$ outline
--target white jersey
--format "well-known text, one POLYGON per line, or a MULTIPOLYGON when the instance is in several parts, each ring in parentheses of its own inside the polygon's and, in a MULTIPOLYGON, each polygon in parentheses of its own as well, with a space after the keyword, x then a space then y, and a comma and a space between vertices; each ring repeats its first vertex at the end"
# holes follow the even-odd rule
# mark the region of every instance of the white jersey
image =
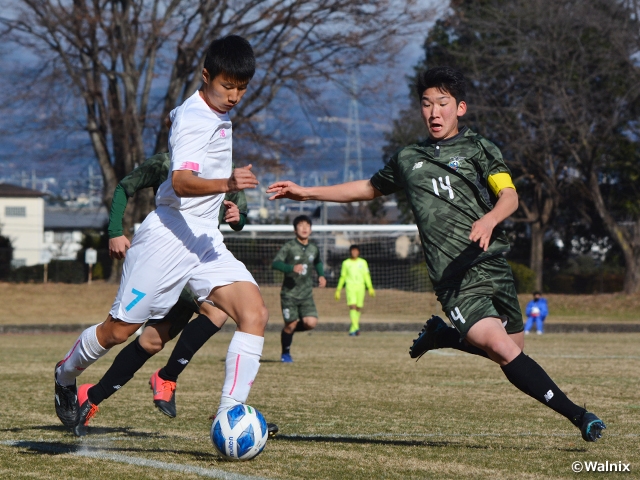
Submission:
POLYGON ((208 106, 197 91, 180 106, 171 111, 170 116, 172 123, 169 135, 169 148, 171 155, 171 170, 168 178, 159 188, 156 197, 156 206, 166 206, 179 210, 185 214, 210 220, 217 227, 219 210, 225 195, 220 194, 197 197, 178 197, 171 184, 171 172, 178 170, 191 170, 204 179, 217 179, 230 178, 232 171, 232 125, 228 114, 219 114, 208 106))

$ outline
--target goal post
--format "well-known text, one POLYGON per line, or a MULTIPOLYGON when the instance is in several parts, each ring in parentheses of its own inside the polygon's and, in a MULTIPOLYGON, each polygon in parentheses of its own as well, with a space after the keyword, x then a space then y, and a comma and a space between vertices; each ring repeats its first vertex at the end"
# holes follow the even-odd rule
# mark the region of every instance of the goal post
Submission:
MULTIPOLYGON (((349 247, 356 243, 360 248, 360 256, 368 261, 376 298, 366 297, 363 312, 363 321, 387 322, 402 321, 420 321, 441 310, 436 304, 423 255, 417 227, 413 225, 313 225, 310 240, 318 246, 324 265, 327 289, 314 289, 314 296, 321 319, 337 320, 348 317, 344 291, 340 302, 335 301, 334 292, 339 278, 342 261, 349 257, 349 247)), ((292 225, 246 225, 241 232, 235 232, 227 225, 222 225, 221 230, 225 238, 225 243, 231 252, 246 265, 258 283, 273 320, 277 319, 280 310, 279 295, 283 274, 271 268, 274 257, 285 242, 295 237, 292 225)))

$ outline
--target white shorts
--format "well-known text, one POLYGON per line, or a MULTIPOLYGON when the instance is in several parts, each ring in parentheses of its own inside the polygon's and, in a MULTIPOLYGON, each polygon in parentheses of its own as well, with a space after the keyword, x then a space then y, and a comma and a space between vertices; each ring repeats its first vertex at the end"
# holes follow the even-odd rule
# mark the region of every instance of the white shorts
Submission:
POLYGON ((257 284, 243 263, 237 260, 222 242, 223 237, 212 220, 189 216, 169 207, 161 207, 150 213, 139 228, 126 255, 120 287, 110 313, 112 317, 130 323, 143 323, 149 319, 163 318, 176 303, 183 288, 187 285, 200 301, 204 300, 214 288, 241 281, 257 284))

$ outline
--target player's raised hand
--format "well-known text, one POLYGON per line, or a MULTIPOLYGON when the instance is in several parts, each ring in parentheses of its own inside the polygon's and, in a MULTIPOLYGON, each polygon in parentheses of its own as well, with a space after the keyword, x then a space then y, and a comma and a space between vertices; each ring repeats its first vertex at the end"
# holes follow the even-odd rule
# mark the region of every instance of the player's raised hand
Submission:
POLYGON ((307 199, 305 195, 305 189, 290 181, 283 181, 279 182, 276 182, 270 185, 266 191, 266 193, 275 193, 268 200, 274 200, 284 198, 300 201, 304 201, 307 199))
POLYGON ((229 224, 234 224, 240 222, 240 213, 239 209, 236 204, 228 200, 224 200, 223 202, 225 209, 225 215, 224 220, 229 224))
POLYGON ((252 165, 247 165, 249 166, 234 169, 231 176, 228 180, 229 191, 233 192, 251 188, 256 188, 259 183, 256 177, 251 171, 252 165))
POLYGON ((109 239, 109 252, 110 258, 115 259, 122 259, 126 257, 126 252, 130 247, 130 241, 123 234, 122 236, 116 237, 109 239))
POLYGON ((472 224, 471 232, 469 238, 473 242, 478 242, 480 248, 481 248, 486 252, 489 246, 492 233, 496 225, 495 221, 491 218, 486 215, 481 218, 472 224))

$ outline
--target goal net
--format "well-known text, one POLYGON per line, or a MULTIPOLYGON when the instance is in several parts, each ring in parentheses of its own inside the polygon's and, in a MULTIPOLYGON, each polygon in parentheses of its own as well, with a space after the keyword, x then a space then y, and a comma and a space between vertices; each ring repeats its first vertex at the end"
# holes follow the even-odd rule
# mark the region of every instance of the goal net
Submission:
MULTIPOLYGON (((360 256, 368 261, 376 296, 372 298, 366 295, 362 321, 379 322, 421 322, 432 314, 440 312, 428 276, 417 229, 414 225, 313 225, 311 239, 318 246, 324 265, 327 289, 314 289, 314 296, 321 320, 340 320, 349 319, 344 291, 340 302, 334 299, 335 288, 339 279, 342 261, 349 257, 349 247, 353 244, 360 246, 360 256)), ((294 238, 293 226, 289 225, 248 225, 240 232, 234 232, 226 224, 221 227, 225 238, 225 243, 231 252, 246 265, 260 286, 273 320, 279 316, 280 307, 279 294, 284 274, 271 268, 274 257, 285 242, 294 238)))

